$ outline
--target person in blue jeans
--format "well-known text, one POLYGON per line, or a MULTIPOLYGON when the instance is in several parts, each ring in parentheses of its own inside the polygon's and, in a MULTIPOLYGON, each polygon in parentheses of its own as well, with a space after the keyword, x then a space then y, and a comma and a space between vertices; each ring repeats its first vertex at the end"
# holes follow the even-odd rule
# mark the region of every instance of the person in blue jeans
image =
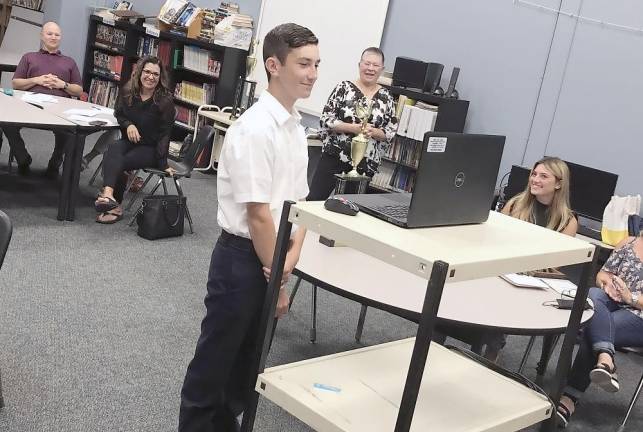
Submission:
POLYGON ((643 291, 643 237, 629 238, 619 244, 596 277, 597 286, 590 289, 589 296, 594 304, 594 316, 583 332, 583 336, 565 388, 557 408, 557 415, 560 426, 565 427, 569 421, 581 396, 592 382, 608 392, 615 392, 619 390, 619 385, 614 358, 616 348, 625 347, 643 347, 643 299, 640 295, 643 291))

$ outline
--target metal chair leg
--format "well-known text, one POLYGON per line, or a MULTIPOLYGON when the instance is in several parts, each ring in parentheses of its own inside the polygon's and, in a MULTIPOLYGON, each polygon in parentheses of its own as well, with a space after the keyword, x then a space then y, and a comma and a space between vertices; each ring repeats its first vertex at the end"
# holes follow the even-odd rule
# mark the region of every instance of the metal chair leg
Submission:
MULTIPOLYGON (((134 194, 131 198, 129 203, 128 204, 125 208, 126 211, 129 211, 132 206, 136 200, 139 194, 145 187, 153 176, 153 174, 149 174, 140 190, 134 194)), ((154 191, 158 188, 160 182, 155 186, 154 191)))
POLYGON ((624 432, 626 423, 640 395, 643 388, 643 374, 633 395, 628 408, 626 415, 618 429, 618 432, 624 432))
POLYGON ((289 298, 289 311, 291 307, 295 296, 298 290, 301 283, 302 279, 301 277, 298 277, 296 281, 292 291, 289 298))
MULTIPOLYGON (((185 213, 189 223, 190 231, 193 235, 194 232, 193 227, 193 223, 189 210, 186 200, 185 213)), ((178 178, 174 177, 172 177, 176 189, 179 194, 184 196, 182 189, 179 182, 178 178)))
POLYGON ((317 286, 312 284, 311 314, 311 326, 309 334, 311 343, 316 343, 316 320, 317 298, 317 286))
POLYGON ((559 339, 560 335, 547 335, 543 337, 543 344, 541 352, 541 357, 537 365, 537 375, 540 377, 544 376, 549 361, 559 339))
POLYGON ((1 372, 0 375, 0 409, 4 407, 4 402, 2 390, 2 385, 1 372))
MULTIPOLYGON (((140 171, 140 169, 137 169, 131 177, 126 186, 124 194, 125 194, 130 191, 131 187, 135 181, 140 171)), ((139 189, 142 190, 142 189, 143 188, 139 189)))
POLYGON ((362 303, 358 321, 358 323, 355 335, 355 339, 357 343, 361 343, 361 338, 364 324, 367 310, 367 306, 363 304, 362 303))
POLYGON ((535 340, 536 336, 531 336, 528 343, 527 347, 521 361, 517 373, 522 374, 527 361, 533 347, 535 340))
POLYGON ((14 159, 13 150, 12 152, 11 146, 9 151, 8 166, 8 170, 11 175, 12 172, 12 163, 14 159))
POLYGON ((94 172, 88 183, 92 187, 97 176, 102 169, 104 161, 102 158, 100 163, 94 172))

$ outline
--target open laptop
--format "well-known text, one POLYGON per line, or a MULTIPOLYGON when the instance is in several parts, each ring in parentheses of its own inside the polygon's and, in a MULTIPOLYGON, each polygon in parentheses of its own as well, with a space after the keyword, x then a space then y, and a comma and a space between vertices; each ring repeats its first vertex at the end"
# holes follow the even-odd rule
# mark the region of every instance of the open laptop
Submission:
POLYGON ((427 132, 422 143, 423 149, 416 174, 414 193, 357 194, 341 195, 345 198, 355 203, 363 212, 402 227, 410 228, 481 223, 487 220, 492 202, 505 140, 505 136, 468 134, 439 132, 427 132))

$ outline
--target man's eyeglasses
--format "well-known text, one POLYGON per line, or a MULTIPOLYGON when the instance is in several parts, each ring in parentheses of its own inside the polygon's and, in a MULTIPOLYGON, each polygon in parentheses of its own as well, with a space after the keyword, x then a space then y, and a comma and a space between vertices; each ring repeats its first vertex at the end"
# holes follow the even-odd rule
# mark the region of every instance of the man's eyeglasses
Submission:
POLYGON ((382 68, 384 66, 382 65, 377 63, 365 62, 361 62, 362 65, 368 68, 372 67, 376 69, 382 68))
POLYGON ((160 73, 153 71, 151 71, 143 69, 143 74, 153 76, 154 78, 158 78, 160 77, 160 73))

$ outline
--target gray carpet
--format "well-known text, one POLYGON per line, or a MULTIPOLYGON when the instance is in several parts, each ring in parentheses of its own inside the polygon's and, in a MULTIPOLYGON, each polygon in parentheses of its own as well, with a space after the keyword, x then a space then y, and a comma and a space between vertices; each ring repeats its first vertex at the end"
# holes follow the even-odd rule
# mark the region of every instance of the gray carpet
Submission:
MULTIPOLYGON (((52 147, 53 135, 39 131, 23 131, 35 160, 30 178, 7 174, 7 144, 0 150, 0 209, 9 214, 16 228, 0 277, 0 362, 6 407, 0 411, 0 431, 18 432, 129 431, 163 432, 176 430, 180 389, 185 369, 193 351, 204 309, 202 304, 210 254, 219 232, 216 222, 216 176, 199 173, 183 182, 197 231, 181 238, 151 242, 140 238, 123 221, 111 227, 95 224, 92 203, 97 189, 86 186, 96 162, 81 177, 81 195, 76 222, 56 221, 57 184, 41 177, 52 147)), ((275 365, 356 348, 353 335, 360 306, 320 290, 318 301, 318 343, 308 343, 310 286, 303 283, 289 315, 279 324, 268 364, 275 365)), ((573 431, 614 431, 641 373, 642 359, 620 356, 619 367, 623 390, 612 396, 592 387, 569 428, 573 431)), ((385 313, 369 309, 362 343, 369 345, 411 336, 415 333, 415 325, 385 313)), ((309 431, 307 427, 268 401, 261 399, 255 431, 309 431)), ((510 337, 500 363, 510 369, 516 369, 527 341, 525 337, 510 337)), ((628 429, 634 431, 643 429, 643 415, 638 406, 628 429)), ((539 345, 532 352, 526 373, 533 380, 539 345)))

